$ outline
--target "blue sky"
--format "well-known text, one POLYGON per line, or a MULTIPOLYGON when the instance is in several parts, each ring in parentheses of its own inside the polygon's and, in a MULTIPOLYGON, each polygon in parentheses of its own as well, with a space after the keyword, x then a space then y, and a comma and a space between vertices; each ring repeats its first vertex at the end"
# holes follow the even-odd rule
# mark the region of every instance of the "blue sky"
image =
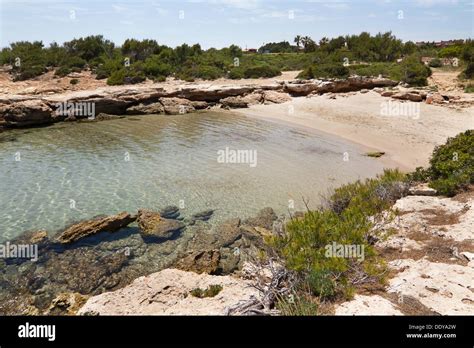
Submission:
POLYGON ((0 0, 0 47, 6 46, 11 42, 22 40, 41 40, 46 44, 55 41, 61 43, 73 38, 95 34, 102 34, 119 45, 127 38, 152 38, 163 44, 175 46, 184 42, 191 44, 199 43, 205 48, 226 46, 235 43, 244 48, 257 48, 265 42, 287 40, 291 42, 296 34, 307 35, 318 41, 323 36, 331 37, 368 31, 374 34, 380 31, 391 31, 398 37, 406 41, 439 40, 474 37, 474 0, 292 0, 161 0, 116 1, 112 0, 74 0, 68 1, 46 0, 0 0))

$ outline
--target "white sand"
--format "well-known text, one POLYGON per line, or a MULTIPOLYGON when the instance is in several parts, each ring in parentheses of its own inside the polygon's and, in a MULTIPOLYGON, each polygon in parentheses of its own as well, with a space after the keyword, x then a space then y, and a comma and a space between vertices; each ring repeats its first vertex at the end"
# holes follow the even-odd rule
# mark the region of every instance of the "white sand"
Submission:
POLYGON ((239 109, 231 111, 247 116, 288 123, 308 129, 315 129, 336 135, 364 146, 375 151, 382 151, 386 153, 381 159, 387 167, 397 166, 403 170, 412 170, 419 166, 426 166, 435 146, 444 143, 446 139, 468 129, 474 129, 474 106, 458 110, 442 106, 428 105, 424 103, 403 102, 419 107, 419 116, 383 116, 381 111, 384 103, 402 103, 389 98, 381 97, 378 93, 371 91, 365 94, 357 93, 350 95, 337 94, 336 99, 330 99, 328 95, 294 98, 291 102, 269 105, 254 105, 247 109, 239 109))

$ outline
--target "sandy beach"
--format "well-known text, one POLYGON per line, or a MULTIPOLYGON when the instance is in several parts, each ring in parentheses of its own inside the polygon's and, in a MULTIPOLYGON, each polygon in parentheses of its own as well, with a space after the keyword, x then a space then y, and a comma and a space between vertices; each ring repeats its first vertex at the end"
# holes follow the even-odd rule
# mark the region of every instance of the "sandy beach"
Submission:
POLYGON ((361 145, 373 151, 381 151, 387 153, 381 158, 388 167, 398 166, 401 170, 412 170, 419 166, 423 166, 427 164, 434 147, 445 142, 447 138, 466 130, 474 128, 474 107, 455 109, 442 106, 428 105, 424 103, 403 102, 419 107, 419 114, 411 116, 383 116, 381 109, 390 101, 392 105, 401 102, 382 97, 374 91, 366 93, 354 93, 294 98, 290 101, 282 104, 264 105, 253 105, 246 109, 237 109, 232 111, 243 115, 265 119, 272 121, 288 123, 310 129, 314 129, 336 135, 361 145))

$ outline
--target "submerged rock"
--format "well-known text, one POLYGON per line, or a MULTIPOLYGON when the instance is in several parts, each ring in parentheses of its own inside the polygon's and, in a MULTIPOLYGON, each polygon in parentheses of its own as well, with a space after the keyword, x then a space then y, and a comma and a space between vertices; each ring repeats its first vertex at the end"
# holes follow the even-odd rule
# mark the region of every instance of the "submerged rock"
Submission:
POLYGON ((67 244, 75 242, 80 239, 103 231, 114 232, 126 226, 137 219, 137 217, 126 212, 123 212, 118 214, 104 217, 98 217, 93 219, 80 222, 71 226, 62 232, 56 239, 60 244, 67 244))
POLYGON ((206 221, 210 219, 214 212, 214 210, 210 209, 208 210, 207 210, 197 213, 192 216, 192 219, 197 220, 206 221))
POLYGON ((204 273, 210 274, 214 274, 218 271, 220 256, 220 252, 217 250, 209 250, 205 251, 192 252, 188 255, 178 261, 175 265, 176 268, 185 271, 191 271, 199 274, 204 273))
POLYGON ((84 296, 78 293, 61 293, 55 298, 54 298, 51 304, 46 313, 46 315, 65 315, 63 314, 71 315, 75 315, 78 311, 86 302, 89 296, 84 296))
POLYGON ((161 216, 161 217, 169 219, 176 219, 180 216, 180 212, 178 207, 176 206, 166 206, 165 208, 161 209, 159 213, 161 216))
POLYGON ((266 207, 259 212, 256 217, 247 219, 244 223, 253 227, 258 226, 258 227, 262 227, 266 229, 271 231, 272 230, 274 221, 276 221, 278 217, 275 213, 272 208, 268 207, 266 207))
POLYGON ((138 210, 138 218, 137 220, 140 231, 144 236, 153 237, 168 238, 172 236, 174 232, 176 232, 183 228, 186 225, 180 221, 169 219, 163 218, 160 213, 154 212, 147 210, 138 210))

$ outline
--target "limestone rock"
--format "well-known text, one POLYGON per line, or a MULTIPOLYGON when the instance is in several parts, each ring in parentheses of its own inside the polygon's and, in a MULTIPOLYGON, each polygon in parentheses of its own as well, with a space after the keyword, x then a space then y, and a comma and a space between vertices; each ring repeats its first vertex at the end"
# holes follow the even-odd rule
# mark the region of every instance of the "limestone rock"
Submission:
POLYGON ((71 315, 75 315, 78 311, 86 302, 89 296, 84 296, 78 293, 61 293, 55 298, 54 298, 51 304, 46 313, 46 315, 65 315, 63 314, 71 315))
POLYGON ((430 187, 426 183, 422 183, 417 185, 413 187, 410 187, 408 191, 410 195, 423 196, 436 196, 437 192, 436 190, 430 187))
POLYGON ((268 207, 263 209, 258 213, 256 217, 247 219, 244 223, 249 225, 253 227, 258 226, 258 227, 262 227, 266 229, 271 231, 273 227, 273 222, 278 218, 272 208, 268 207))
POLYGON ((423 100, 422 95, 412 92, 399 92, 391 96, 393 98, 401 100, 408 100, 414 102, 420 102, 423 100))
POLYGON ((103 315, 226 315, 228 308, 234 306, 241 301, 249 300, 253 296, 260 298, 257 290, 251 286, 252 282, 231 276, 216 276, 205 274, 199 274, 173 269, 167 269, 146 276, 138 278, 129 285, 113 292, 107 292, 90 298, 77 314, 82 315, 94 314, 103 315), (198 298, 189 294, 195 288, 206 289, 211 285, 222 285, 222 290, 215 297, 198 298))
POLYGON ((365 295, 356 295, 353 300, 338 305, 335 311, 335 315, 404 315, 400 310, 399 311, 393 303, 386 299, 378 295, 367 296, 365 295))
POLYGON ((7 126, 12 127, 22 127, 36 125, 53 123, 56 119, 53 115, 53 110, 43 101, 36 99, 32 99, 30 100, 22 101, 0 106, 0 116, 2 116, 7 126))
POLYGON ((138 215, 137 222, 141 232, 144 236, 148 236, 164 238, 168 238, 181 229, 185 226, 182 222, 176 220, 163 218, 159 213, 146 210, 139 210, 138 215))
POLYGON ((215 274, 218 269, 220 257, 220 254, 218 250, 210 250, 206 251, 201 251, 193 252, 178 261, 175 266, 178 269, 185 271, 191 271, 199 274, 204 273, 211 274, 215 274))
POLYGON ((208 210, 206 210, 195 214, 191 217, 195 220, 198 220, 205 221, 209 220, 212 216, 214 212, 214 210, 210 209, 208 210))
POLYGON ((161 217, 169 219, 175 219, 179 218, 180 214, 179 208, 176 206, 166 206, 165 208, 161 209, 159 213, 161 216, 161 217))
POLYGON ((160 98, 160 102, 163 106, 164 112, 167 114, 172 114, 170 115, 178 114, 182 114, 191 112, 195 111, 195 108, 190 100, 181 98, 177 98, 173 97, 169 98, 165 97, 167 98, 160 98))
POLYGON ((166 111, 165 110, 163 106, 160 102, 157 102, 148 104, 141 103, 127 108, 127 114, 132 115, 154 114, 162 114, 166 111))
POLYGON ((93 219, 80 222, 71 226, 66 229, 57 237, 57 241, 62 244, 67 244, 75 242, 80 239, 103 231, 114 232, 122 228, 135 221, 137 217, 126 212, 123 212, 118 214, 104 217, 98 217, 93 219))
POLYGON ((291 101, 291 97, 286 93, 275 91, 264 91, 263 95, 264 103, 267 104, 278 104, 286 102, 291 101))

